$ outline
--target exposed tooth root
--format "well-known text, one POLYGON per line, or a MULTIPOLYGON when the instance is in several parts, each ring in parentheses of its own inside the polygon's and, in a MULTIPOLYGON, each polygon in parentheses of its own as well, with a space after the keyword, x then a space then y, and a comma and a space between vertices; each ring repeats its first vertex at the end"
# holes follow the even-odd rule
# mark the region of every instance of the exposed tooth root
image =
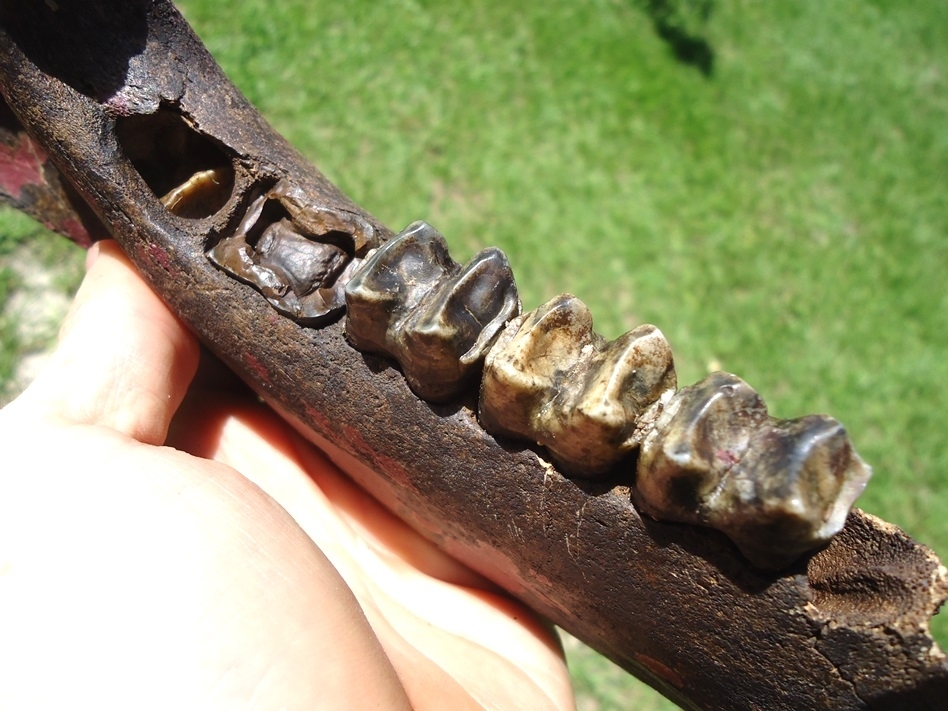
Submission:
POLYGON ((226 202, 233 188, 234 176, 233 169, 229 166, 223 166, 197 172, 184 183, 174 188, 162 197, 160 201, 173 214, 187 218, 201 218, 210 216, 219 210, 226 202))
POLYGON ((457 396, 477 374, 482 360, 505 323, 519 314, 520 305, 512 272, 504 254, 495 248, 483 250, 462 268, 450 258, 444 237, 426 222, 415 222, 368 258, 346 287, 347 316, 346 335, 357 349, 389 355, 399 363, 411 388, 424 400, 442 403, 457 396))
POLYGON ((871 469, 858 457, 843 427, 833 419, 819 414, 785 422, 768 418, 763 400, 745 383, 734 375, 715 373, 694 386, 682 389, 671 401, 642 445, 634 494, 639 507, 656 518, 710 526, 727 534, 750 561, 761 568, 778 569, 789 565, 803 553, 825 543, 842 528, 849 510, 871 477, 871 469))
POLYGON ((590 310, 575 297, 564 293, 509 325, 487 357, 482 380, 479 415, 484 428, 496 435, 529 439, 546 447, 554 460, 568 473, 587 477, 605 474, 640 443, 644 423, 650 422, 662 405, 674 392, 676 383, 671 350, 658 328, 646 324, 609 343, 593 332, 590 310))
POLYGON ((208 251, 208 258, 223 271, 259 290, 276 310, 305 326, 319 326, 340 316, 345 307, 344 286, 362 261, 353 257, 376 245, 376 234, 371 225, 360 217, 348 212, 304 203, 305 192, 284 180, 253 202, 233 235, 222 239, 208 251))

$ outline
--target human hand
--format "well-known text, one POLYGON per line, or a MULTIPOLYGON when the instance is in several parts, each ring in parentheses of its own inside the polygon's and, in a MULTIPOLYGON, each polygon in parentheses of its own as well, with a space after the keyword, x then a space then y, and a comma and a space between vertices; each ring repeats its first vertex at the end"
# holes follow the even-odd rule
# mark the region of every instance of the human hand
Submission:
POLYGON ((555 634, 521 605, 440 551, 386 511, 245 390, 200 378, 192 384, 200 353, 196 340, 141 280, 113 242, 91 249, 87 274, 48 367, 22 396, 0 412, 0 708, 64 708, 92 704, 97 708, 219 708, 461 709, 469 708, 572 709, 569 678, 555 634))

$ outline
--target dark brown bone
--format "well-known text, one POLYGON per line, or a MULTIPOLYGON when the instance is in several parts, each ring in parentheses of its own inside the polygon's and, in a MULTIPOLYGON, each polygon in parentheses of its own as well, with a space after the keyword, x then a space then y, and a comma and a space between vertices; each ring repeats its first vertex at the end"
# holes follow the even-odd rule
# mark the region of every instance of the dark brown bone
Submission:
POLYGON ((481 429, 467 405, 434 408, 417 400, 396 370, 349 347, 340 324, 311 330, 278 316, 257 292, 216 270, 203 255, 206 247, 234 231, 256 193, 285 177, 315 205, 369 222, 384 235, 389 233, 342 195, 274 133, 226 79, 168 1, 131 0, 46 3, 8 0, 0 6, 0 88, 12 109, 118 239, 152 285, 218 355, 374 495, 420 531, 542 613, 688 708, 938 708, 948 693, 948 666, 927 632, 929 618, 948 594, 946 574, 934 554, 890 525, 857 511, 830 545, 781 574, 765 574, 751 568, 722 534, 686 525, 660 524, 641 517, 631 505, 625 481, 589 485, 570 481, 528 449, 501 445, 481 429), (162 115, 176 117, 208 145, 208 158, 225 157, 234 170, 233 194, 216 213, 195 220, 172 215, 158 198, 213 163, 169 151, 165 161, 184 163, 178 177, 150 171, 148 151, 130 160, 129 133, 148 132, 162 115))

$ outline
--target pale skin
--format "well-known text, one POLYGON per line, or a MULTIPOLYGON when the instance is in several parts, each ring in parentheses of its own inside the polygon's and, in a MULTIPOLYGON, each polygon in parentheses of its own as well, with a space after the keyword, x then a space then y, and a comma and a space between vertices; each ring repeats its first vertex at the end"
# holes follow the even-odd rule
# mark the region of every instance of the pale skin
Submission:
POLYGON ((0 708, 351 709, 573 709, 573 698, 565 663, 555 634, 528 610, 420 537, 367 496, 315 449, 245 391, 207 366, 195 381, 200 352, 196 339, 146 286, 115 245, 107 241, 90 250, 87 273, 49 366, 23 394, 0 414, 0 708))

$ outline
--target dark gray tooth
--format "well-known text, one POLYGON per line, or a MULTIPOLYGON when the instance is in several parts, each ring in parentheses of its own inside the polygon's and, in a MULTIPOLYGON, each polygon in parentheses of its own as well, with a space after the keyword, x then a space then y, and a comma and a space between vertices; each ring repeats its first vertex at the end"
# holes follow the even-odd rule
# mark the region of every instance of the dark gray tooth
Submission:
POLYGON ((519 314, 520 306, 512 272, 504 254, 495 248, 479 252, 457 275, 447 276, 432 289, 415 309, 408 313, 393 334, 399 361, 411 387, 423 399, 434 402, 447 401, 459 392, 479 370, 486 353, 505 323, 519 314))
POLYGON ((360 350, 385 354, 398 361, 411 388, 424 400, 442 403, 458 396, 477 374, 484 356, 505 323, 518 314, 520 307, 512 272, 503 253, 495 249, 485 249, 462 268, 449 257, 444 237, 427 223, 416 221, 368 258, 346 288, 347 310, 346 333, 353 345, 360 350))
POLYGON ((289 215, 296 228, 305 235, 315 237, 334 233, 346 235, 346 243, 344 247, 358 257, 363 257, 368 250, 379 246, 380 240, 373 226, 359 215, 341 208, 331 208, 312 203, 305 190, 283 178, 268 193, 268 197, 279 202, 289 215))
POLYGON ((208 251, 208 258, 229 275, 258 289, 279 312, 305 326, 319 326, 340 316, 345 307, 344 286, 360 261, 353 257, 375 243, 375 230, 361 218, 345 211, 302 203, 304 192, 286 181, 280 181, 276 186, 253 202, 233 235, 222 239, 208 251))
POLYGON ((717 491, 728 472, 745 455, 752 435, 767 419, 766 405, 757 393, 739 377, 717 371, 693 386, 682 388, 670 401, 643 442, 637 467, 636 492, 642 508, 656 518, 677 521, 700 522, 707 502, 717 491))
POLYGON ((709 524, 725 532, 751 562, 762 568, 779 569, 791 563, 805 552, 825 544, 843 527, 850 509, 867 484, 872 472, 856 453, 846 432, 839 422, 825 415, 813 415, 794 420, 771 422, 761 428, 743 459, 735 467, 709 513, 709 524))
POLYGON ((367 258, 360 269, 349 281, 345 290, 347 306, 346 334, 352 344, 359 350, 387 355, 398 359, 391 341, 397 326, 435 285, 446 274, 456 273, 459 267, 450 257, 444 237, 429 224, 420 221, 411 224, 367 258))
POLYGON ((592 317, 585 305, 573 296, 564 293, 509 326, 488 355, 481 386, 480 417, 484 428, 496 435, 528 439, 547 447, 553 460, 567 473, 589 477, 605 474, 641 443, 641 421, 647 421, 673 395, 676 383, 670 348, 658 328, 646 324, 609 343, 592 331, 592 317))
POLYGON ((694 386, 682 389, 668 404, 643 443, 638 463, 634 497, 641 510, 658 519, 712 526, 728 535, 750 561, 765 570, 785 567, 807 551, 824 544, 842 528, 848 513, 872 473, 855 452, 844 429, 834 420, 821 414, 784 422, 769 418, 762 398, 737 376, 716 372, 694 386))

